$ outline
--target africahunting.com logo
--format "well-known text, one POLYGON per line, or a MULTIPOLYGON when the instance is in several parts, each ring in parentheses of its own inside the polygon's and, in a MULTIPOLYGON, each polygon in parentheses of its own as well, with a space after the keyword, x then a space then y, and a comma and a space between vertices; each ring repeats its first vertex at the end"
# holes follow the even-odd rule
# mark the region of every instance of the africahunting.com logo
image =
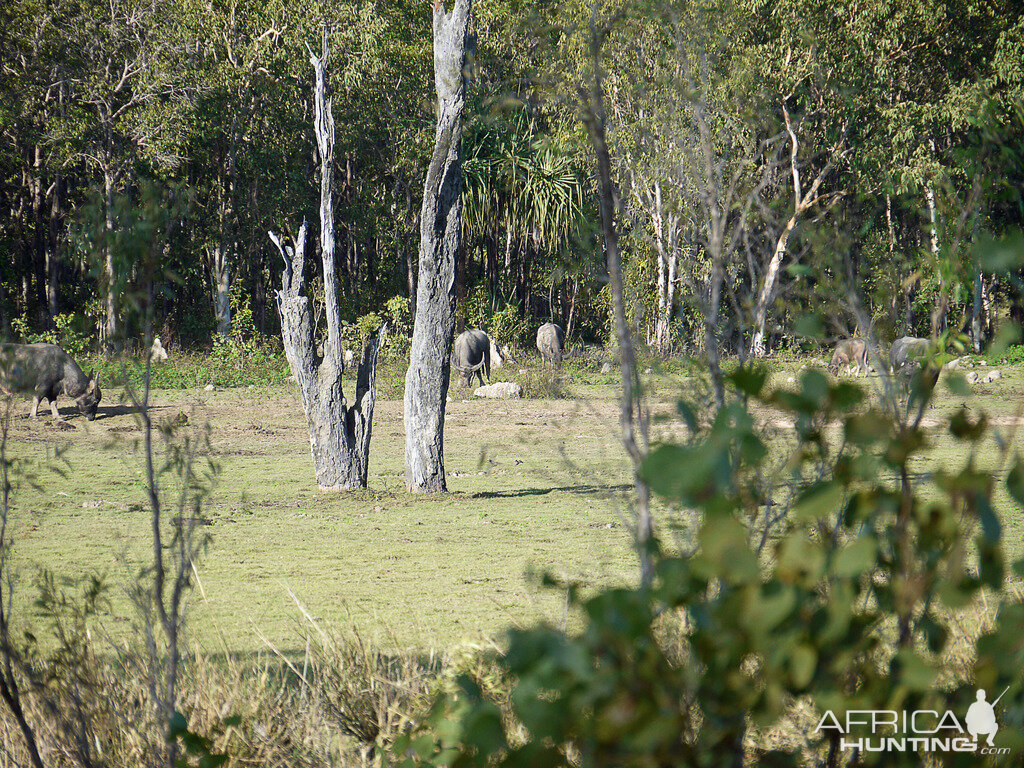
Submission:
POLYGON ((1005 692, 989 704, 985 690, 978 690, 975 702, 970 705, 962 722, 953 712, 948 710, 943 713, 933 710, 898 711, 890 710, 848 710, 842 720, 830 710, 823 715, 814 732, 821 735, 839 735, 841 751, 874 752, 974 752, 983 755, 1001 755, 1009 753, 1010 749, 995 747, 994 738, 999 728, 994 708, 1005 692))

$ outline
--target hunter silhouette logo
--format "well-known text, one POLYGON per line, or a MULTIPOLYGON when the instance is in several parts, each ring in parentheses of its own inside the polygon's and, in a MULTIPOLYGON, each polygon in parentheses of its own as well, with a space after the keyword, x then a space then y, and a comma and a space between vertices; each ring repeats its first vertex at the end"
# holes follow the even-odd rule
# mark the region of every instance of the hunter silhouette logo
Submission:
POLYGON ((1005 755, 1010 752, 1009 748, 995 746, 994 740, 999 728, 994 708, 1009 689, 1008 687, 990 704, 985 690, 977 689, 975 702, 970 705, 962 722, 953 711, 918 710, 910 711, 880 710, 848 710, 839 715, 830 710, 824 713, 814 733, 839 738, 839 750, 858 753, 905 752, 943 753, 954 752, 988 755, 1005 755))
POLYGON ((994 707, 1007 691, 1009 687, 990 705, 986 700, 986 692, 980 688, 977 692, 976 700, 968 709, 965 720, 968 731, 977 743, 979 736, 987 736, 987 745, 992 748, 994 744, 993 738, 998 730, 998 725, 995 714, 994 707))

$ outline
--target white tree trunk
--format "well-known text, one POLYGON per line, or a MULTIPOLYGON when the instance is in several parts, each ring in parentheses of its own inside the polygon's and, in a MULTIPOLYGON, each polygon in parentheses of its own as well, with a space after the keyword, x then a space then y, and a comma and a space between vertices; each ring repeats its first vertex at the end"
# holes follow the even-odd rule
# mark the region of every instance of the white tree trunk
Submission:
POLYGON ((760 358, 765 356, 766 352, 764 340, 767 313, 777 277, 783 259, 785 255, 789 237, 796 224, 796 213, 787 222, 777 241, 772 257, 766 270, 763 285, 755 308, 754 325, 754 333, 750 353, 751 357, 760 358))
POLYGON ((219 245, 214 247, 209 253, 210 261, 210 274, 213 291, 213 297, 214 313, 218 334, 223 337, 229 337, 231 330, 231 316, 230 297, 231 279, 230 266, 224 241, 219 245))
POLYGON ((416 311, 408 371, 406 379, 404 420, 406 432, 405 473, 407 489, 412 492, 446 492, 443 447, 443 437, 456 305, 455 265, 461 241, 461 120, 465 102, 465 47, 471 0, 456 0, 451 13, 446 13, 439 0, 435 0, 433 17, 435 86, 437 95, 437 121, 434 151, 426 174, 421 216, 421 236, 416 311))

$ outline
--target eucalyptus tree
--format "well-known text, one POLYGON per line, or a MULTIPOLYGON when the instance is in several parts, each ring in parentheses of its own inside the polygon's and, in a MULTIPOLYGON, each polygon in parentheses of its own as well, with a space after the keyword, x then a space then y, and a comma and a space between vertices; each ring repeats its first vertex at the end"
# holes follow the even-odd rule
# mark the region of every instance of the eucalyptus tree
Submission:
POLYGON ((437 99, 437 122, 434 150, 426 175, 420 221, 421 233, 417 298, 409 367, 406 378, 404 419, 406 432, 405 473, 407 489, 416 492, 446 492, 444 465, 444 424, 456 307, 455 262, 462 238, 462 196, 461 141, 462 116, 465 105, 465 79, 466 39, 472 0, 455 0, 452 12, 446 12, 440 0, 435 0, 433 7, 434 70, 437 99))

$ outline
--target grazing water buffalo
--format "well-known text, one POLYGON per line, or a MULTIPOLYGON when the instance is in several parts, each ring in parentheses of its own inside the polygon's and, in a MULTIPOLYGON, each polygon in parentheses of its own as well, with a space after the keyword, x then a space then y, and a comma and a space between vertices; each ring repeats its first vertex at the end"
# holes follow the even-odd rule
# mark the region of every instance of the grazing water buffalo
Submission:
POLYGON ((928 339, 916 337, 902 337, 894 342, 890 350, 889 359, 892 374, 899 374, 910 377, 920 366, 921 359, 927 351, 930 344, 928 339))
POLYGON ((560 367, 564 354, 564 332, 561 327, 553 323, 547 323, 538 328, 536 344, 545 366, 549 363, 555 367, 560 367))
POLYGON ((486 374, 488 384, 490 375, 490 353, 491 341, 487 334, 480 329, 466 330, 456 338, 453 353, 453 365, 459 372, 459 383, 464 387, 470 387, 474 375, 479 377, 481 386, 485 384, 484 378, 486 374))
POLYGON ((29 345, 9 344, 0 344, 0 387, 6 395, 21 394, 32 394, 34 398, 31 416, 37 418, 38 407, 43 397, 49 401, 51 412, 55 420, 63 422, 56 405, 56 399, 60 393, 75 399, 80 411, 90 421, 94 419, 101 396, 97 378, 91 373, 87 376, 70 356, 58 346, 38 343, 29 345))
POLYGON ((867 360, 868 347, 865 341, 858 338, 843 340, 837 343, 828 368, 831 373, 837 376, 843 366, 856 365, 856 374, 859 378, 862 370, 866 375, 868 369, 867 360))

